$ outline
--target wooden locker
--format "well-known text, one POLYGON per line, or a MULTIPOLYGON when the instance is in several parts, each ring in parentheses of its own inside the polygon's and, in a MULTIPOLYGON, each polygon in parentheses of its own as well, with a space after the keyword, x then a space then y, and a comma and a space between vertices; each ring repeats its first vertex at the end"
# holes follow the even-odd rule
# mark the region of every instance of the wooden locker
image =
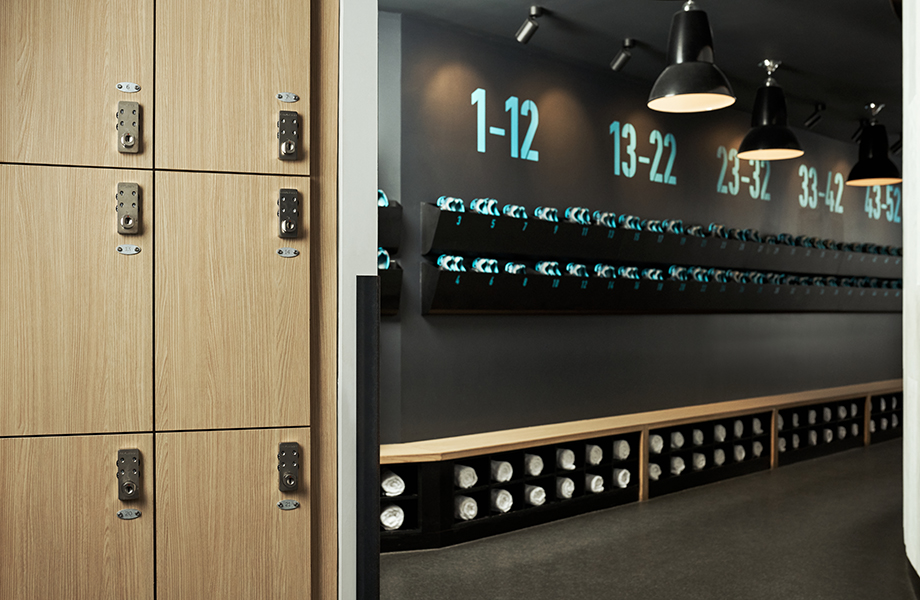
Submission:
POLYGON ((168 433, 157 434, 157 600, 219 599, 224 600, 280 599, 303 600, 311 598, 311 488, 308 468, 302 468, 299 489, 294 492, 279 492, 279 443, 297 441, 302 451, 302 466, 309 465, 310 433, 308 428, 168 433), (277 504, 283 500, 294 500, 301 505, 295 510, 281 510, 277 504))
POLYGON ((3 550, 0 562, 0 598, 7 600, 34 600, 57 599, 80 600, 154 600, 153 441, 152 434, 111 435, 0 439, 0 546, 3 550), (133 501, 119 501, 116 461, 119 449, 139 449, 141 454, 140 498, 133 501), (116 514, 123 509, 139 509, 141 517, 123 521, 116 514))
POLYGON ((158 222, 156 244, 156 430, 175 430, 290 426, 308 425, 310 410, 310 341, 309 179, 242 175, 157 172, 158 222), (300 190, 299 237, 280 239, 277 199, 282 188, 300 190), (278 255, 282 248, 294 249, 300 254, 287 259, 278 255))
POLYGON ((0 436, 137 431, 152 431, 153 192, 150 171, 0 165, 0 357, 0 388, 4 393, 0 405, 0 436), (117 234, 116 194, 119 182, 139 183, 141 231, 137 236, 117 234), (140 252, 129 256, 116 250, 125 244, 140 247, 140 252))
POLYGON ((157 28, 157 95, 158 129, 157 168, 185 170, 275 174, 309 174, 310 75, 311 55, 310 15, 311 7, 309 0, 159 0, 156 6, 157 28), (299 159, 294 161, 279 160, 278 124, 280 111, 294 111, 300 114, 299 159), (290 103, 280 101, 277 94, 293 94, 300 98, 290 103))
POLYGON ((102 0, 67 2, 56 0, 3 0, 0 6, 0 162, 141 168, 152 168, 153 122, 153 28, 154 0, 102 0), (120 100, 141 104, 141 141, 138 153, 119 153, 115 114, 120 100), (131 94, 117 89, 119 83, 137 83, 141 90, 131 94))

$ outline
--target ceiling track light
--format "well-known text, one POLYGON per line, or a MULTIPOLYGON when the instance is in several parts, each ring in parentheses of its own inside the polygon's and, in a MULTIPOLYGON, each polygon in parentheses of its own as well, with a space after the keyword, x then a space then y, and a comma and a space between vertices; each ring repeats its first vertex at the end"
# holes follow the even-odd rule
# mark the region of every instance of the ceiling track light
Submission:
POLYGON ((517 32, 515 37, 519 43, 527 44, 536 32, 539 26, 537 19, 546 13, 542 6, 532 5, 529 11, 529 15, 517 32))
POLYGON ((635 41, 631 38, 625 38, 621 48, 611 62, 609 67, 615 72, 619 72, 624 68, 631 58, 631 49, 635 47, 635 41))
POLYGON ((742 141, 738 153, 739 158, 745 160, 783 160, 801 157, 804 153, 795 135, 788 126, 787 110, 784 92, 772 76, 782 61, 767 59, 757 65, 766 69, 767 78, 762 86, 758 89, 751 120, 752 128, 742 141))
POLYGON ((850 172, 846 185, 860 187, 893 185, 901 182, 902 178, 897 167, 889 158, 889 149, 887 133, 885 127, 878 122, 877 115, 884 108, 884 104, 869 103, 866 107, 870 112, 871 117, 862 129, 859 139, 859 159, 850 172))
POLYGON ((822 119, 823 115, 822 113, 826 110, 826 104, 820 102, 815 104, 814 112, 806 118, 803 124, 805 128, 810 129, 814 128, 821 119, 822 119))
POLYGON ((668 65, 659 76, 650 92, 648 107, 657 111, 675 113, 689 113, 710 111, 728 107, 736 101, 730 84, 724 74, 714 63, 712 32, 706 13, 698 8, 693 0, 687 0, 680 11, 674 14, 671 25, 668 52, 668 65))
POLYGON ((903 145, 903 135, 895 142, 889 148, 891 153, 896 155, 900 155, 903 145))

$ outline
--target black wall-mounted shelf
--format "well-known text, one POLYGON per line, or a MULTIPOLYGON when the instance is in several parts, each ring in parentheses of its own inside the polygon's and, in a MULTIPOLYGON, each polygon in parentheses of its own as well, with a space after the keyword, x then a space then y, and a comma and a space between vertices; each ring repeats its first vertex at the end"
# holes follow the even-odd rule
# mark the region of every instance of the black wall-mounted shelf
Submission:
POLYGON ((555 277, 536 274, 519 275, 445 271, 425 262, 421 266, 422 314, 455 314, 470 313, 493 314, 518 313, 545 314, 588 313, 605 314, 762 312, 901 312, 902 291, 897 289, 743 284, 733 283, 712 283, 591 278, 569 276, 555 277))
POLYGON ((402 229, 402 219, 403 207, 397 202, 392 202, 386 207, 378 207, 378 246, 384 248, 394 254, 399 248, 401 243, 402 229))
POLYGON ((819 274, 833 276, 869 276, 888 279, 901 278, 903 257, 746 242, 728 239, 700 237, 580 225, 565 222, 555 223, 534 219, 520 219, 443 211, 433 204, 422 203, 421 207, 422 253, 436 255, 447 253, 507 259, 539 259, 582 262, 589 265, 599 262, 668 266, 673 264, 780 273, 819 274))
POLYGON ((378 274, 380 278, 380 303, 381 315, 388 316, 392 316, 398 314, 401 292, 403 274, 403 270, 393 261, 390 268, 385 270, 378 270, 378 274))

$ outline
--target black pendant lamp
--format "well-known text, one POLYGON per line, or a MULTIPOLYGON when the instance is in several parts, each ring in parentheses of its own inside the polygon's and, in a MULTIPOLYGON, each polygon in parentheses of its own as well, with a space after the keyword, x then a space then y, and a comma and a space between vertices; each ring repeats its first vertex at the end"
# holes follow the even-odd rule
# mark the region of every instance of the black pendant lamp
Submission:
POLYGON ((768 77, 757 93, 752 116, 752 128, 741 143, 738 154, 739 159, 768 161, 789 159, 801 157, 804 153, 795 135, 787 124, 787 111, 784 93, 772 76, 782 61, 765 60, 759 65, 766 69, 768 77))
POLYGON ((693 0, 687 0, 680 11, 674 14, 671 25, 668 52, 668 65, 655 82, 648 101, 649 108, 660 112, 681 113, 703 112, 729 107, 736 100, 727 78, 714 63, 712 33, 706 13, 698 9, 693 0))
POLYGON ((903 181, 897 166, 889 158, 888 136, 885 127, 878 122, 877 116, 885 104, 870 103, 867 107, 871 112, 871 119, 863 129, 859 141, 859 159, 847 178, 846 185, 860 187, 893 185, 903 181))

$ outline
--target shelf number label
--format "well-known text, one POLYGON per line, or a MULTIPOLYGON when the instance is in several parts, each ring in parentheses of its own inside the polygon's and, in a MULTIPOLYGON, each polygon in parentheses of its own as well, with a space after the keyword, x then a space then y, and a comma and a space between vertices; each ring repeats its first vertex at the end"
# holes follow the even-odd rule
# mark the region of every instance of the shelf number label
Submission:
MULTIPOLYGON (((535 162, 539 160, 539 151, 532 149, 533 142, 539 123, 539 112, 536 104, 531 100, 525 100, 521 103, 517 96, 510 96, 505 103, 505 112, 510 113, 510 131, 499 127, 488 127, 488 134, 500 137, 508 137, 510 142, 510 156, 535 162), (520 116, 529 117, 529 124, 522 143, 520 141, 520 116)), ((486 137, 487 133, 486 116, 486 90, 478 87, 471 95, 471 105, 476 107, 477 117, 477 152, 486 153, 486 137)))
POLYGON ((870 219, 879 220, 884 215, 887 221, 893 223, 901 223, 901 218, 900 214, 901 206, 901 190, 900 186, 885 186, 885 196, 883 202, 882 193, 882 186, 870 186, 866 188, 866 195, 864 209, 870 219))
POLYGON ((632 178, 636 175, 638 164, 650 165, 649 180, 654 183, 661 183, 667 185, 677 185, 677 178, 672 173, 677 152, 677 144, 675 136, 671 133, 663 134, 657 129, 651 131, 648 139, 655 152, 653 157, 637 154, 637 133, 635 127, 629 122, 621 124, 618 120, 609 125, 609 134, 613 136, 614 148, 614 175, 632 178), (668 155, 665 161, 664 153, 667 148, 668 155), (625 148, 622 146, 625 140, 625 148))
POLYGON ((823 200, 823 204, 828 208, 829 212, 837 214, 843 214, 844 208, 841 202, 844 190, 844 178, 842 173, 836 173, 828 170, 826 187, 822 191, 818 192, 819 179, 817 171, 814 167, 809 168, 806 164, 800 164, 798 174, 802 179, 802 192, 798 196, 799 205, 803 208, 815 209, 818 205, 819 198, 823 200))
POLYGON ((717 193, 728 195, 737 196, 742 189, 742 184, 747 185, 747 190, 751 198, 767 201, 771 200, 771 195, 768 191, 771 171, 770 161, 762 161, 750 160, 746 161, 752 168, 750 175, 741 175, 741 160, 736 149, 728 149, 721 145, 717 151, 717 158, 722 159, 722 166, 717 184, 717 193))

